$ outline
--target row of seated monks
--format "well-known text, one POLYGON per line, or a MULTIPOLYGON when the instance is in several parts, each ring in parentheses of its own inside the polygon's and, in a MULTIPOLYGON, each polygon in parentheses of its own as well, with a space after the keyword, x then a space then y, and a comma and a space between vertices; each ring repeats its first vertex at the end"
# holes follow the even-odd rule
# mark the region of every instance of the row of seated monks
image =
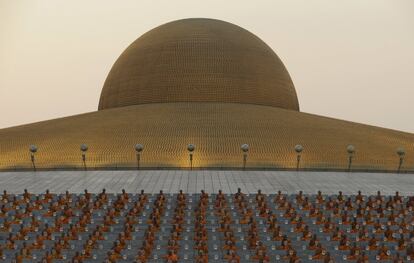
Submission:
MULTIPOLYGON (((403 254, 414 259, 414 218, 413 213, 414 197, 404 198, 397 193, 387 198, 378 192, 376 196, 366 197, 359 192, 355 197, 347 197, 340 192, 334 197, 325 197, 319 192, 311 198, 300 192, 292 200, 279 191, 272 201, 259 190, 255 197, 255 204, 250 203, 245 194, 239 189, 233 196, 233 200, 241 219, 239 223, 247 233, 246 238, 249 248, 254 251, 253 260, 260 262, 270 262, 266 247, 259 238, 257 223, 253 214, 258 214, 266 223, 266 228, 272 235, 272 240, 279 244, 276 249, 286 251, 285 260, 296 263, 300 260, 286 233, 282 233, 277 216, 271 206, 282 214, 283 220, 288 220, 293 232, 298 233, 304 241, 308 242, 307 249, 315 251, 312 258, 329 262, 333 261, 330 255, 322 245, 317 236, 303 218, 304 212, 322 232, 330 234, 330 240, 338 243, 337 250, 350 251, 346 258, 360 262, 369 262, 365 251, 377 251, 377 259, 401 262, 403 254), (386 242, 395 242, 398 253, 392 257, 386 242), (362 247, 361 242, 368 243, 362 247)), ((45 248, 44 241, 54 239, 53 245, 45 254, 42 261, 47 262, 63 258, 62 250, 70 249, 70 240, 79 240, 79 233, 86 233, 94 209, 105 209, 103 224, 96 226, 85 241, 82 251, 76 252, 71 262, 81 262, 92 257, 92 250, 99 249, 99 241, 105 239, 105 233, 110 232, 112 226, 130 201, 127 193, 123 190, 113 202, 109 202, 105 189, 93 199, 91 194, 86 189, 84 194, 75 198, 68 192, 62 195, 56 196, 48 191, 40 196, 34 196, 25 189, 20 198, 3 191, 0 202, 0 218, 4 219, 0 228, 0 232, 10 232, 12 225, 19 225, 19 230, 15 233, 9 233, 5 243, 0 245, 0 257, 4 250, 17 250, 16 241, 26 241, 28 233, 37 233, 35 240, 24 242, 15 255, 16 262, 21 262, 25 259, 32 259, 32 251, 45 248), (53 226, 44 223, 32 214, 36 211, 41 211, 43 217, 55 218, 53 226), (61 233, 58 237, 53 239, 52 234, 61 233)), ((237 252, 236 239, 232 228, 234 221, 231 215, 228 202, 220 190, 214 202, 215 215, 220 219, 218 232, 222 232, 224 258, 230 262, 241 262, 237 252)), ((136 219, 141 213, 148 199, 143 190, 125 216, 124 228, 107 254, 107 262, 115 262, 122 258, 122 253, 135 230, 136 219)), ((161 190, 155 200, 148 220, 142 245, 137 251, 136 262, 147 262, 154 247, 155 236, 161 225, 161 218, 165 209, 166 198, 161 190)), ((208 236, 206 226, 206 211, 208 204, 208 194, 202 191, 195 212, 195 230, 194 237, 196 253, 195 262, 208 262, 208 236)), ((172 228, 168 242, 168 253, 162 258, 167 262, 179 262, 178 253, 186 208, 186 196, 181 190, 177 197, 172 228)))

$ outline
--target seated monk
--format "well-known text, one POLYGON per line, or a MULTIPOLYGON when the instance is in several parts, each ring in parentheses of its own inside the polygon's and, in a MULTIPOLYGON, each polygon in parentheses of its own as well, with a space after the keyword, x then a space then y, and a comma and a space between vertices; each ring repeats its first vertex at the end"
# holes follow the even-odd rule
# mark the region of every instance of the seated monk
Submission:
MULTIPOLYGON (((35 240, 30 247, 32 248, 30 249, 43 249, 44 247, 44 243, 45 237, 42 235, 37 235, 35 240)), ((44 232, 46 233, 45 230, 44 232)))
POLYGON ((289 239, 288 239, 286 235, 284 235, 282 240, 281 243, 281 244, 278 248, 278 250, 289 250, 291 248, 291 244, 289 239))
POLYGON ((52 259, 54 259, 58 260, 63 259, 63 255, 61 254, 61 250, 55 247, 53 249, 52 247, 51 254, 52 259))
POLYGON ((155 237, 154 238, 155 234, 155 233, 152 227, 149 227, 146 231, 144 235, 144 237, 145 241, 146 241, 150 244, 152 245, 154 243, 155 237))
POLYGON ((84 247, 85 250, 91 250, 96 248, 97 243, 94 239, 93 241, 93 235, 89 235, 89 237, 84 247))
POLYGON ((361 191, 358 191, 358 193, 356 197, 355 198, 355 199, 357 202, 358 203, 362 202, 364 199, 363 194, 362 196, 361 191))
POLYGON ((316 218, 316 225, 321 225, 325 224, 326 220, 327 220, 325 216, 324 217, 323 213, 320 213, 316 218))
POLYGON ((4 190, 2 195, 1 197, 1 201, 4 203, 8 203, 10 201, 9 196, 6 190, 4 190))
POLYGON ((120 259, 122 257, 121 252, 122 254, 123 247, 120 241, 118 240, 116 240, 113 244, 113 246, 111 250, 112 250, 112 253, 116 259, 120 259))
POLYGON ((31 251, 30 247, 28 246, 26 242, 23 242, 23 246, 20 251, 20 255, 25 259, 30 259, 32 258, 31 251))
POLYGON ((53 261, 53 257, 49 251, 46 251, 45 255, 43 257, 41 262, 44 263, 44 262, 48 263, 52 263, 53 261))
POLYGON ((325 256, 323 258, 323 262, 326 263, 334 263, 334 261, 329 252, 326 252, 325 256))
POLYGON ((125 249, 127 241, 126 237, 125 236, 124 232, 120 232, 118 235, 118 240, 122 249, 125 249))
POLYGON ((240 219, 240 224, 249 224, 247 223, 251 220, 252 216, 253 213, 252 213, 251 209, 247 209, 243 212, 243 216, 241 220, 240 219))
POLYGON ((200 241, 196 241, 195 250, 196 248, 199 252, 199 250, 203 250, 206 253, 208 253, 208 249, 207 242, 202 240, 200 241))
POLYGON ((312 234, 309 229, 309 226, 306 225, 302 233, 302 240, 310 240, 312 238, 312 234))
POLYGON ((22 255, 19 253, 15 253, 14 260, 13 262, 18 263, 23 263, 23 259, 24 259, 22 255))
POLYGON ((173 223, 173 224, 180 225, 184 223, 184 218, 182 214, 180 215, 181 214, 177 214, 174 216, 173 223))
MULTIPOLYGON (((399 232, 402 233, 409 233, 410 231, 410 226, 406 221, 404 216, 399 224, 399 232)), ((411 219, 414 220, 414 218, 411 219)), ((413 224, 414 222, 414 221, 412 222, 413 224)))
POLYGON ((297 255, 297 252, 293 249, 291 248, 286 251, 286 255, 282 258, 285 260, 288 260, 290 262, 296 262, 300 259, 297 255))
POLYGON ((177 241, 173 239, 170 239, 168 242, 168 250, 174 250, 175 252, 178 251, 179 247, 179 245, 177 241))
POLYGON ((118 258, 117 254, 112 250, 111 250, 107 252, 106 262, 115 263, 117 262, 118 258))
POLYGON ((255 261, 264 262, 270 262, 270 258, 269 257, 266 253, 266 251, 262 250, 258 250, 256 255, 255 255, 251 258, 255 261))
POLYGON ((85 189, 84 192, 84 196, 89 202, 90 197, 91 199, 91 194, 89 193, 87 189, 85 189))
POLYGON ((240 262, 240 257, 237 255, 235 250, 228 250, 225 255, 224 258, 229 262, 240 262))
POLYGON ((151 243, 146 240, 145 239, 142 245, 142 249, 145 251, 145 255, 148 257, 151 253, 153 246, 151 243))
POLYGON ((164 256, 165 260, 165 262, 170 263, 177 263, 178 261, 178 256, 175 252, 174 250, 169 250, 168 254, 164 256))
POLYGON ((365 253, 366 252, 362 252, 361 255, 360 254, 356 261, 358 263, 367 263, 369 262, 368 257, 365 253))
POLYGON ((339 227, 336 227, 332 234, 331 239, 333 241, 337 241, 341 240, 343 234, 341 230, 340 231, 339 227))
POLYGON ((387 247, 386 248, 385 244, 382 244, 380 248, 378 250, 377 258, 380 260, 390 260, 391 258, 391 253, 387 247))
POLYGON ((376 250, 378 247, 378 243, 376 237, 375 239, 375 235, 372 235, 368 242, 367 249, 368 250, 376 250))
POLYGON ((147 262, 147 257, 145 251, 143 249, 139 249, 141 250, 138 250, 137 256, 135 258, 135 262, 139 263, 143 263, 147 262))
POLYGON ((356 243, 352 243, 354 244, 350 247, 350 252, 348 256, 347 255, 347 260, 357 260, 360 256, 361 249, 358 247, 357 247, 356 243))
POLYGON ((131 240, 133 239, 132 234, 133 230, 130 230, 134 228, 132 226, 130 227, 127 225, 125 225, 124 230, 122 233, 126 241, 127 240, 131 240))
POLYGON ((329 233, 333 230, 334 226, 334 224, 332 223, 330 218, 328 218, 323 227, 323 232, 325 233, 329 233))
POLYGON ((315 203, 319 204, 321 203, 326 199, 322 196, 322 192, 320 191, 319 191, 318 192, 316 195, 316 200, 317 202, 315 203))
POLYGON ((184 191, 180 190, 177 196, 177 199, 178 203, 185 203, 186 197, 185 193, 184 195, 183 192, 184 191))
POLYGON ((239 187, 235 195, 235 199, 238 199, 238 197, 244 196, 244 192, 243 194, 241 190, 239 187))
POLYGON ((203 250, 198 250, 198 253, 196 257, 196 263, 208 263, 209 259, 208 261, 208 254, 203 250))
POLYGON ((361 227, 361 229, 358 233, 358 238, 357 236, 356 241, 368 241, 369 239, 369 235, 368 231, 365 230, 367 229, 362 229, 361 227))
POLYGON ((38 231, 39 225, 40 227, 41 222, 38 221, 35 216, 32 216, 29 229, 30 232, 34 232, 38 231))
POLYGON ((394 202, 399 203, 403 202, 402 201, 402 196, 400 196, 398 191, 397 190, 393 198, 394 202))
POLYGON ((383 230, 383 226, 378 219, 374 224, 373 226, 374 228, 374 233, 380 233, 384 232, 383 230))
POLYGON ((11 224, 13 224, 6 218, 5 218, 1 227, 0 228, 0 232, 10 232, 11 228, 11 224))
MULTIPOLYGON (((13 250, 17 248, 17 244, 16 246, 14 237, 13 239, 9 239, 9 237, 6 241, 5 248, 9 250, 13 250)), ((12 235, 11 232, 10 235, 12 235)))
POLYGON ((236 241, 236 240, 233 233, 228 231, 224 233, 224 240, 233 242, 234 244, 236 241))
POLYGON ((21 224, 23 219, 29 216, 23 212, 19 210, 17 210, 14 216, 14 221, 13 219, 12 224, 21 224))
POLYGON ((55 216, 55 214, 60 208, 58 203, 56 202, 55 202, 51 204, 50 205, 47 211, 47 213, 46 211, 43 215, 43 217, 51 217, 55 216))
POLYGON ((324 259, 325 256, 327 251, 323 248, 321 244, 319 243, 316 248, 315 251, 314 255, 312 256, 312 260, 320 260, 324 259))
POLYGON ((216 199, 217 200, 225 200, 225 196, 222 191, 221 189, 220 189, 217 194, 216 199))
POLYGON ((400 238, 398 239, 397 250, 401 250, 400 251, 405 249, 407 246, 407 244, 404 238, 404 235, 402 234, 400 234, 400 238))
POLYGON ((73 257, 71 262, 74 263, 81 263, 83 259, 83 257, 79 251, 77 251, 73 257))
POLYGON ((23 198, 25 201, 26 202, 30 202, 31 195, 26 188, 25 190, 24 188, 23 198))
POLYGON ((296 233, 300 233, 304 231, 306 226, 305 225, 302 221, 302 220, 301 218, 295 226, 294 231, 296 233))
POLYGON ((346 211, 342 213, 341 218, 340 224, 345 225, 349 225, 350 223, 350 217, 349 217, 347 212, 346 211))
POLYGON ((18 233, 16 234, 17 240, 26 240, 24 239, 28 236, 27 235, 30 231, 30 227, 26 227, 22 224, 21 226, 20 224, 20 228, 18 233))
POLYGON ((71 224, 68 231, 68 238, 71 240, 78 240, 78 230, 76 226, 71 224))
POLYGON ((126 216, 125 224, 134 225, 138 223, 138 221, 132 216, 126 216))
MULTIPOLYGON (((181 240, 180 233, 181 232, 174 231, 173 233, 172 231, 170 238, 176 240, 176 241, 181 240)), ((197 237, 197 236, 193 239, 197 240, 201 237, 197 237)), ((204 238, 205 241, 207 238, 207 234, 204 238)))
POLYGON ((49 201, 53 200, 53 196, 50 192, 49 189, 47 189, 44 195, 43 201, 44 203, 48 203, 49 201))
POLYGON ((394 233, 390 228, 388 225, 384 233, 384 241, 386 241, 390 242, 395 241, 395 239, 393 235, 394 233))
POLYGON ((339 243, 338 249, 341 250, 348 250, 349 248, 349 242, 347 237, 345 234, 341 236, 341 239, 339 243))
POLYGON ((319 208, 313 205, 313 207, 312 205, 309 211, 309 216, 310 218, 314 218, 318 216, 320 212, 319 208))
POLYGON ((231 240, 227 240, 223 246, 223 249, 226 250, 236 250, 236 246, 235 245, 231 240))
POLYGON ((56 246, 57 247, 61 249, 69 249, 70 247, 70 245, 69 240, 70 240, 69 236, 64 233, 63 232, 56 246))
POLYGON ((7 213, 9 209, 7 209, 5 205, 2 205, 0 211, 0 217, 6 217, 7 215, 7 213))
POLYGON ((308 244, 308 249, 311 250, 315 250, 319 244, 319 242, 315 233, 310 240, 308 244))
POLYGON ((392 209, 391 212, 387 219, 388 219, 387 225, 395 225, 396 223, 396 215, 395 217, 394 213, 392 209))
POLYGON ((97 199, 98 197, 99 201, 106 203, 108 199, 106 192, 106 191, 105 187, 103 190, 102 188, 102 192, 98 195, 97 199))
POLYGON ((98 225, 96 228, 96 229, 94 233, 94 238, 96 238, 98 240, 105 240, 105 236, 104 233, 109 231, 109 228, 107 231, 106 228, 104 225, 98 225))
POLYGON ((148 197, 144 192, 144 190, 141 190, 141 193, 140 193, 138 201, 143 205, 144 204, 145 204, 148 199, 148 197))
POLYGON ((31 207, 31 210, 33 210, 29 212, 32 212, 34 210, 42 210, 43 208, 44 200, 40 200, 40 196, 36 196, 36 200, 34 202, 33 207, 31 207))
POLYGON ((311 206, 311 202, 310 202, 308 197, 305 197, 302 203, 302 205, 301 209, 305 211, 306 211, 310 210, 311 206))
POLYGON ((194 240, 199 241, 203 240, 204 241, 208 240, 207 239, 207 234, 202 231, 198 231, 195 237, 194 236, 194 240))
POLYGON ((257 234, 258 233, 252 233, 247 237, 249 248, 256 248, 258 240, 259 240, 257 234))

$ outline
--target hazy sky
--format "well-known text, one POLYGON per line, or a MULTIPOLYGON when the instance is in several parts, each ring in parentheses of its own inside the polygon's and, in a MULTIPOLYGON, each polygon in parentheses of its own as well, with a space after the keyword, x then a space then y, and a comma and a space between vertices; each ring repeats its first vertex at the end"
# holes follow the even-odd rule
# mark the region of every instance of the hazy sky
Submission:
POLYGON ((112 65, 124 49, 140 35, 161 24, 174 20, 192 17, 203 17, 219 19, 234 23, 256 34, 275 50, 286 66, 292 77, 299 97, 301 111, 405 131, 414 132, 414 0, 312 0, 261 1, 227 0, 209 1, 151 0, 146 1, 62 0, 38 1, 0 0, 0 128, 77 114, 96 110, 103 83, 112 65))

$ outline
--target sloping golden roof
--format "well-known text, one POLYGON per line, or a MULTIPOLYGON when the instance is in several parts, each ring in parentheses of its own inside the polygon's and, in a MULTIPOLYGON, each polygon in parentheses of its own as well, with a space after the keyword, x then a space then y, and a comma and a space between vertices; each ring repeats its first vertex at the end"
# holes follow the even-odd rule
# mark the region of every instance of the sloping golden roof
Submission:
POLYGON ((44 168, 71 166, 82 167, 80 145, 85 142, 89 147, 86 158, 88 167, 113 167, 118 166, 135 167, 136 163, 134 146, 138 143, 145 145, 140 159, 142 167, 189 167, 187 147, 189 143, 195 144, 194 167, 241 167, 243 156, 240 146, 245 143, 250 145, 246 167, 265 168, 294 168, 296 164, 295 144, 301 144, 305 147, 302 153, 301 168, 346 168, 348 159, 346 149, 348 143, 356 146, 353 168, 397 170, 399 158, 396 151, 399 146, 405 148, 406 154, 403 170, 414 169, 414 135, 407 133, 339 120, 273 107, 231 103, 159 103, 122 107, 0 130, 0 168, 30 167, 29 145, 34 144, 39 147, 35 157, 37 165, 44 168))
POLYGON ((247 103, 272 106, 299 111, 299 105, 294 86, 287 70, 273 50, 257 37, 246 30, 233 24, 222 21, 210 19, 184 19, 162 25, 144 34, 129 46, 121 55, 113 66, 105 82, 101 95, 99 105, 99 110, 117 107, 140 104, 164 102, 226 102, 247 103))

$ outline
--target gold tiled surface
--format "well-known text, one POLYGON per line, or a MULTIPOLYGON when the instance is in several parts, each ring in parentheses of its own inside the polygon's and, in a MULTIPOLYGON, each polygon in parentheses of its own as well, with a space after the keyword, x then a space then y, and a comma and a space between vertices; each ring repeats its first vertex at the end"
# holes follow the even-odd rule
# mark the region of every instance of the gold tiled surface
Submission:
POLYGON ((197 146, 194 155, 194 167, 241 167, 243 156, 240 145, 246 143, 250 145, 247 167, 295 167, 296 161, 294 146, 301 143, 304 147, 301 166, 309 168, 346 168, 347 162, 346 146, 351 143, 357 147, 353 166, 358 168, 395 170, 398 165, 397 147, 405 147, 406 155, 403 170, 414 170, 414 135, 406 133, 344 121, 273 107, 232 103, 159 103, 116 108, 0 130, 0 168, 30 168, 29 144, 36 144, 39 149, 36 155, 37 167, 48 168, 70 166, 82 167, 81 159, 80 144, 84 143, 88 144, 87 165, 93 167, 135 166, 135 156, 134 145, 139 142, 145 146, 141 159, 141 165, 148 167, 188 167, 189 163, 186 147, 191 142, 197 146))
POLYGON ((101 95, 99 106, 99 110, 123 106, 151 103, 168 102, 225 102, 246 103, 273 106, 294 110, 299 110, 299 106, 295 88, 287 70, 281 61, 271 48, 256 36, 244 29, 227 22, 210 19, 184 19, 162 25, 144 34, 129 46, 121 55, 112 68, 105 82, 101 95))

